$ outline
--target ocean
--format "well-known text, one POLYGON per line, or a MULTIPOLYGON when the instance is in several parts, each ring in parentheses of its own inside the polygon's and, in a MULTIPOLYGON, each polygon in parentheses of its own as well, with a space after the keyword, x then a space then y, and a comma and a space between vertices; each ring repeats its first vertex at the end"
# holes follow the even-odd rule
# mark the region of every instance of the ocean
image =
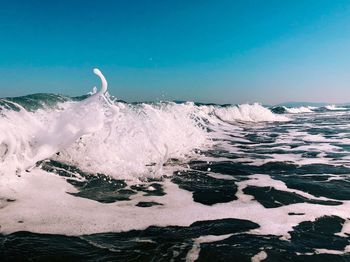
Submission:
POLYGON ((267 107, 260 104, 220 105, 185 102, 126 103, 109 96, 105 82, 102 89, 80 97, 72 97, 50 94, 36 94, 20 97, 0 99, 0 261, 261 261, 350 261, 350 108, 331 105, 323 107, 267 107))

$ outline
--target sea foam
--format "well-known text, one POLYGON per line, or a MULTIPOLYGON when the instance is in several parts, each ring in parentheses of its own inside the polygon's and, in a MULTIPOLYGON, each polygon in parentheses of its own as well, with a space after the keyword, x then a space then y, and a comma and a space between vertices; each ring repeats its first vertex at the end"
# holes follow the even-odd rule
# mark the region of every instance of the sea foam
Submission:
POLYGON ((274 114, 268 109, 257 103, 252 104, 245 104, 234 106, 218 108, 214 110, 215 115, 222 120, 227 122, 240 121, 259 122, 264 121, 268 122, 281 121, 290 121, 287 117, 274 114))
POLYGON ((310 113, 314 112, 313 110, 317 109, 317 107, 313 107, 309 106, 305 107, 303 106, 301 107, 291 107, 293 108, 284 107, 287 113, 295 114, 302 113, 310 113))
POLYGON ((15 174, 19 175, 26 170, 30 170, 39 162, 46 159, 54 159, 74 165, 86 171, 106 174, 116 178, 133 179, 142 176, 161 176, 162 165, 170 158, 180 159, 195 154, 196 149, 210 147, 212 137, 208 130, 214 130, 215 126, 238 121, 256 122, 267 121, 289 121, 286 117, 273 114, 270 110, 257 103, 226 107, 216 106, 198 106, 191 102, 179 104, 172 102, 129 104, 117 102, 107 93, 107 81, 98 69, 94 69, 94 73, 100 77, 102 84, 100 91, 94 90, 87 99, 80 101, 71 101, 59 102, 56 106, 40 108, 33 111, 29 111, 17 103, 8 101, 2 101, 10 106, 2 107, 2 117, 0 117, 0 143, 1 175, 15 174), (18 110, 11 110, 14 106, 18 110))
MULTIPOLYGON (((181 172, 193 157, 210 165, 210 158, 199 153, 206 149, 223 150, 216 161, 230 160, 237 168, 249 165, 262 171, 270 166, 265 163, 274 162, 278 172, 279 161, 285 161, 287 167, 291 162, 301 164, 303 160, 312 163, 336 164, 334 158, 304 158, 302 152, 339 153, 340 146, 346 137, 335 137, 324 140, 316 133, 306 137, 305 130, 314 124, 309 122, 302 122, 302 126, 297 126, 298 122, 282 123, 283 127, 262 122, 289 121, 285 116, 278 116, 259 104, 223 107, 190 103, 177 104, 172 102, 131 104, 117 102, 107 93, 107 83, 100 72, 95 70, 103 82, 102 88, 84 100, 59 102, 54 106, 29 111, 19 104, 3 100, 0 112, 0 209, 1 233, 5 234, 17 231, 26 231, 57 234, 75 235, 143 229, 152 225, 163 226, 173 225, 188 226, 196 221, 229 218, 247 219, 261 226, 251 233, 265 235, 275 235, 286 239, 294 227, 304 221, 314 221, 319 217, 332 215, 347 219, 350 202, 345 200, 339 205, 319 205, 308 202, 293 203, 274 208, 266 208, 250 195, 243 192, 249 187, 268 187, 291 194, 296 194, 312 200, 333 200, 296 189, 290 189, 286 183, 280 180, 278 174, 252 174, 239 169, 222 169, 215 173, 208 168, 205 172, 197 171, 212 177, 234 180, 237 187, 236 200, 208 205, 194 201, 192 192, 166 179, 161 182, 165 195, 154 195, 135 190, 128 200, 105 203, 75 195, 79 190, 66 180, 72 179, 39 167, 48 159, 70 164, 92 174, 101 173, 132 183, 142 177, 159 177, 163 174, 172 175, 174 170, 181 172), (139 202, 146 200, 160 204, 149 208, 138 207, 139 202), (169 164, 163 165, 173 158, 179 160, 174 168, 169 164), (301 215, 290 215, 291 211, 301 215), (332 145, 333 141, 338 142, 337 146, 332 145)), ((350 229, 347 222, 338 234, 347 235, 350 229)), ((329 178, 338 181, 342 177, 333 175, 329 178)), ((193 249, 192 257, 196 257, 197 249, 193 249)), ((348 130, 347 122, 342 128, 348 130)), ((208 241, 202 238, 197 243, 208 241)))

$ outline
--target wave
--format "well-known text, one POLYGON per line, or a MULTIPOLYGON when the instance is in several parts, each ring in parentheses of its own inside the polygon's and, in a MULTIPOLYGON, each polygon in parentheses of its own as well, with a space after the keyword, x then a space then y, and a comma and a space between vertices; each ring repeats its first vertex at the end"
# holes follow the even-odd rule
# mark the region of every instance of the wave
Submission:
POLYGON ((287 113, 295 114, 302 113, 311 113, 315 111, 312 111, 318 108, 316 107, 306 106, 302 106, 300 107, 291 107, 293 108, 284 107, 287 113))
POLYGON ((131 179, 143 176, 158 176, 162 171, 163 164, 169 159, 174 158, 179 159, 194 156, 199 148, 210 147, 212 143, 212 133, 216 126, 226 124, 233 124, 237 121, 257 122, 262 121, 289 121, 286 117, 276 115, 266 108, 257 103, 226 107, 209 105, 196 105, 192 102, 182 103, 167 102, 130 104, 119 102, 107 93, 107 81, 99 70, 95 68, 94 73, 99 76, 102 82, 101 91, 96 90, 84 99, 71 99, 67 97, 47 94, 34 95, 18 98, 0 100, 0 175, 11 174, 19 175, 26 170, 32 169, 42 161, 46 159, 53 159, 77 166, 83 170, 93 173, 103 173, 118 178, 131 179))
POLYGON ((307 113, 311 113, 317 111, 318 108, 317 107, 307 106, 295 107, 278 106, 276 107, 271 108, 271 109, 272 112, 278 114, 294 114, 307 113))
POLYGON ((268 109, 257 103, 253 104, 244 104, 235 106, 216 108, 214 111, 215 115, 220 119, 227 122, 240 121, 259 122, 264 121, 268 122, 281 121, 289 121, 288 117, 276 115, 268 109))
POLYGON ((348 110, 348 108, 344 107, 338 107, 335 105, 328 105, 323 108, 330 111, 341 111, 348 110))
POLYGON ((310 113, 316 112, 333 111, 345 111, 349 110, 349 107, 341 107, 334 105, 328 105, 320 107, 310 106, 291 107, 281 106, 272 107, 271 110, 273 113, 278 114, 291 114, 310 113))

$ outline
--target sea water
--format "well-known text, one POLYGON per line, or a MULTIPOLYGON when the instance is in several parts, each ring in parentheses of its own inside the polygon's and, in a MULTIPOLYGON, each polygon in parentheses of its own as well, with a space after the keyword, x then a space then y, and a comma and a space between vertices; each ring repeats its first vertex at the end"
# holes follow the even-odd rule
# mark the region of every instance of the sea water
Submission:
POLYGON ((84 96, 72 98, 67 96, 48 94, 35 94, 22 97, 0 99, 0 261, 26 260, 45 261, 55 259, 95 261, 350 261, 350 108, 331 105, 325 107, 269 108, 257 103, 238 105, 210 105, 186 102, 125 103, 111 96, 107 90, 107 82, 99 70, 94 71, 102 80, 102 88, 84 96))

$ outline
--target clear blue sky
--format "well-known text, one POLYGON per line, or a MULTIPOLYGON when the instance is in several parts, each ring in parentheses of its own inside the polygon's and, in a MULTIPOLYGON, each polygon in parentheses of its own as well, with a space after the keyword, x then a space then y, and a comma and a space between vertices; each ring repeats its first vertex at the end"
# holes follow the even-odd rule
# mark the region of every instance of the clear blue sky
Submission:
POLYGON ((307 101, 350 102, 350 1, 330 0, 278 0, 274 1, 248 0, 142 0, 98 0, 62 0, 58 1, 38 0, 0 0, 0 97, 21 95, 39 92, 79 95, 87 93, 98 82, 91 72, 93 67, 99 67, 105 75, 110 85, 110 93, 126 101, 175 100, 188 100, 223 103, 240 103, 257 101, 271 104, 288 101, 307 101))

